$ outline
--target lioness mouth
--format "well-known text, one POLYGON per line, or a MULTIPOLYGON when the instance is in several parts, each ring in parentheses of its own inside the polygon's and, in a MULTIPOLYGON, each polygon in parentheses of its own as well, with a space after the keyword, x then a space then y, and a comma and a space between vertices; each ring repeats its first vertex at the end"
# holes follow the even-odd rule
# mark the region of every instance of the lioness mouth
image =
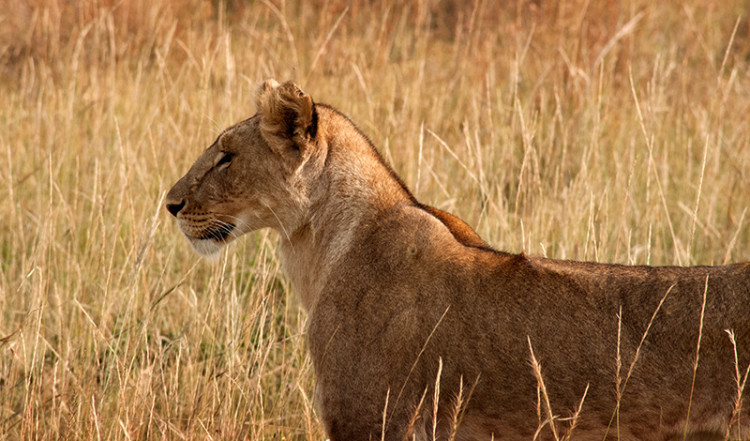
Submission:
POLYGON ((206 240, 225 241, 231 233, 235 227, 235 225, 226 223, 215 228, 207 230, 201 235, 197 237, 197 239, 206 240))

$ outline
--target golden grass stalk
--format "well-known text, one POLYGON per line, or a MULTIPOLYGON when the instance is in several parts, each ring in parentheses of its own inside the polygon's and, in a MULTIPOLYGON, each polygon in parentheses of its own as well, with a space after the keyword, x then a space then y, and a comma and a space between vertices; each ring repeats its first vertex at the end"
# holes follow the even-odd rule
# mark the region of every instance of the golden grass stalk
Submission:
POLYGON ((741 412, 744 396, 744 391, 750 372, 750 362, 743 375, 741 375, 739 368, 739 364, 736 341, 734 332, 731 330, 726 330, 733 348, 735 363, 735 378, 737 395, 734 400, 734 406, 724 437, 725 441, 731 439, 732 429, 735 426, 737 431, 734 439, 738 440, 742 439, 742 429, 741 412))
POLYGON ((541 434, 542 429, 546 426, 549 426, 555 440, 559 441, 559 437, 557 432, 556 425, 557 416, 552 411, 546 388, 541 371, 541 366, 534 353, 530 337, 527 336, 527 339, 529 347, 532 369, 536 378, 538 391, 541 395, 541 400, 544 406, 544 410, 546 414, 546 418, 540 424, 535 433, 533 438, 534 440, 538 439, 541 434))
POLYGON ((621 401, 626 389, 627 384, 631 376, 637 362, 640 356, 640 351, 647 337, 651 327, 655 320, 660 309, 675 285, 671 285, 667 290, 656 307, 636 348, 632 361, 629 366, 628 371, 622 383, 619 376, 621 363, 620 356, 620 338, 621 318, 622 310, 618 314, 618 341, 617 354, 616 401, 616 405, 604 436, 605 440, 613 422, 617 422, 618 440, 620 435, 619 422, 619 416, 621 401))
POLYGON ((696 345, 696 354, 693 366, 693 371, 691 383, 690 393, 685 423, 685 428, 683 434, 683 439, 687 439, 689 427, 690 415, 695 384, 700 357, 700 350, 703 332, 703 326, 709 279, 708 274, 706 277, 704 292, 702 298, 702 302, 698 338, 696 345))

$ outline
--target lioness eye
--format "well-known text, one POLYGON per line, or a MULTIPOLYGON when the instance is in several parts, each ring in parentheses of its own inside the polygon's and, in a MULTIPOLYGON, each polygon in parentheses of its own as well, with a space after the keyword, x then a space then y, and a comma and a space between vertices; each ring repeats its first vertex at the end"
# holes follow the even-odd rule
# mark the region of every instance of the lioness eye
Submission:
POLYGON ((220 167, 226 164, 230 163, 234 155, 230 153, 224 152, 222 157, 221 157, 216 165, 216 167, 220 167))

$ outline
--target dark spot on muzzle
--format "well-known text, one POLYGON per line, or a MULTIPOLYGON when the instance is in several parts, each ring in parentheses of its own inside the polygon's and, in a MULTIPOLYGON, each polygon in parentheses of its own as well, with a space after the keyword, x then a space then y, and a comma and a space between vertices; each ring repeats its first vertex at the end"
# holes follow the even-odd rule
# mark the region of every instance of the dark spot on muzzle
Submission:
POLYGON ((226 223, 215 228, 210 229, 204 232, 198 239, 205 240, 212 240, 220 242, 224 242, 234 229, 236 225, 226 223))

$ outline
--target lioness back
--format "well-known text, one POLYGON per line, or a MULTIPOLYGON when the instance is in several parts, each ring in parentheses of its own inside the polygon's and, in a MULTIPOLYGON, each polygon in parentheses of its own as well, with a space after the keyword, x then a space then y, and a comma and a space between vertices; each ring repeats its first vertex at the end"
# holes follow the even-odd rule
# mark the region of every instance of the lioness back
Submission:
POLYGON ((750 361, 750 263, 711 267, 645 267, 553 260, 495 251, 458 217, 419 202, 350 120, 329 106, 317 104, 294 84, 268 81, 259 88, 256 115, 225 130, 167 195, 167 207, 196 250, 210 255, 245 232, 267 227, 279 230, 284 267, 308 314, 307 337, 317 379, 316 403, 330 440, 428 440, 555 439, 560 438, 646 440, 747 438, 748 425, 741 415, 750 411, 750 404, 739 395, 750 361))

